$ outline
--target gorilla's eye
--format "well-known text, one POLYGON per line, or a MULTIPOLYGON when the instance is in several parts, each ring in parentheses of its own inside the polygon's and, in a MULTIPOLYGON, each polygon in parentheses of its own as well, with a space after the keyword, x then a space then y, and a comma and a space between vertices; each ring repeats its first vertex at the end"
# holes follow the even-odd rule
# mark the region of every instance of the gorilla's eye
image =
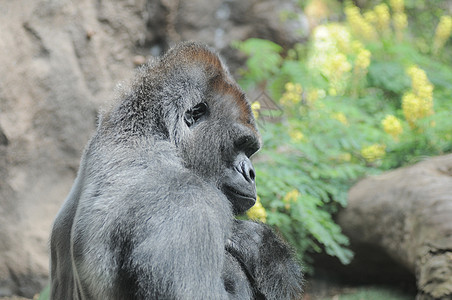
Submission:
POLYGON ((207 104, 203 102, 196 105, 192 108, 185 112, 184 116, 184 120, 188 127, 190 127, 199 121, 204 116, 207 114, 207 104))

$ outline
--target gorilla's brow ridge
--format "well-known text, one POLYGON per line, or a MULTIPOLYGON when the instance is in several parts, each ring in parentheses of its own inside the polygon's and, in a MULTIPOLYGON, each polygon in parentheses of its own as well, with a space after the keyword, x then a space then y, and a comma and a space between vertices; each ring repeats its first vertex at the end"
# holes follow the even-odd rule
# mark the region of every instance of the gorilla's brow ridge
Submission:
POLYGON ((212 87, 217 93, 225 95, 230 95, 235 101, 241 111, 241 115, 240 119, 242 123, 246 124, 250 123, 248 121, 251 115, 251 109, 244 92, 238 87, 238 86, 228 83, 222 75, 219 79, 214 81, 212 87))
POLYGON ((245 126, 251 129, 254 133, 258 134, 255 125, 253 121, 251 108, 244 92, 235 82, 231 77, 226 66, 225 67, 217 54, 209 49, 210 48, 196 46, 192 45, 188 54, 186 53, 185 59, 187 59, 192 63, 201 65, 208 74, 209 72, 211 77, 210 84, 212 89, 219 94, 230 95, 235 101, 235 103, 239 109, 240 113, 239 121, 245 126))

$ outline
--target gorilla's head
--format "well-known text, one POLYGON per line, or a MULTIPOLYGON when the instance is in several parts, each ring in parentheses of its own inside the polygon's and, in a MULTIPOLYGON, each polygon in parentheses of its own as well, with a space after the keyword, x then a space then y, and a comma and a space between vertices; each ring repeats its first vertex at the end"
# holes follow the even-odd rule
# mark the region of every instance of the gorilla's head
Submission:
POLYGON ((224 64, 215 52, 208 47, 194 43, 183 43, 169 51, 161 58, 145 66, 134 86, 133 91, 122 104, 117 115, 123 118, 130 116, 121 126, 129 135, 147 136, 152 134, 155 138, 168 141, 174 145, 185 166, 207 181, 215 185, 225 194, 232 204, 235 213, 242 213, 254 205, 256 199, 255 172, 249 158, 260 148, 260 138, 249 103, 244 93, 231 76, 224 64))

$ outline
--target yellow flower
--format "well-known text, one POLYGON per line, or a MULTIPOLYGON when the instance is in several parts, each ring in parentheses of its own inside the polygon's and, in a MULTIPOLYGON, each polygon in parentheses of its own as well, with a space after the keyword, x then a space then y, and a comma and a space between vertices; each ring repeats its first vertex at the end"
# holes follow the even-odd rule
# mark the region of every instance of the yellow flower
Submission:
POLYGON ((359 41, 356 40, 352 42, 351 46, 353 53, 358 53, 364 49, 364 45, 359 41))
POLYGON ((393 12, 393 22, 397 38, 402 41, 403 36, 403 32, 404 30, 407 26, 408 25, 406 13, 405 15, 404 10, 404 0, 390 0, 390 6, 393 12))
POLYGON ((285 84, 285 87, 286 91, 293 91, 295 87, 294 83, 290 82, 289 82, 285 84))
POLYGON ((294 142, 300 142, 304 140, 304 135, 301 131, 297 130, 291 130, 290 129, 289 134, 291 138, 294 142))
POLYGON ((398 140, 399 135, 403 132, 403 127, 402 129, 401 123, 399 119, 392 115, 386 115, 385 119, 382 120, 382 124, 385 132, 392 136, 394 140, 398 140))
POLYGON ((406 120, 407 120, 411 127, 413 127, 414 121, 415 121, 420 118, 421 114, 419 112, 419 108, 422 106, 421 101, 414 93, 408 92, 403 95, 402 100, 402 109, 406 120))
POLYGON ((264 223, 266 222, 267 214, 265 208, 262 206, 259 195, 257 198, 257 200, 253 207, 251 208, 247 211, 247 215, 249 219, 258 220, 264 223))
POLYGON ((349 77, 349 72, 351 69, 351 65, 348 61, 346 56, 342 53, 336 53, 330 57, 329 61, 329 65, 325 67, 325 72, 329 80, 330 90, 330 95, 337 94, 342 94, 345 90, 347 82, 347 78, 349 77))
POLYGON ((324 25, 320 25, 313 30, 312 36, 313 46, 313 50, 312 54, 310 58, 311 62, 316 67, 318 63, 322 64, 326 54, 337 51, 337 48, 332 37, 328 26, 324 25))
POLYGON ((395 13, 403 13, 404 11, 404 0, 390 0, 390 5, 392 9, 395 13))
POLYGON ((338 51, 346 53, 348 52, 350 47, 351 37, 350 33, 344 25, 337 23, 332 23, 327 26, 328 30, 332 40, 333 40, 336 46, 338 51))
POLYGON ((343 124, 343 125, 348 126, 349 124, 347 119, 345 115, 341 112, 336 112, 338 113, 333 113, 331 117, 336 120, 343 124))
POLYGON ((412 88, 415 94, 421 98, 426 100, 430 100, 430 102, 433 98, 433 86, 428 79, 428 78, 425 72, 421 69, 416 66, 411 66, 413 67, 408 68, 407 73, 410 76, 412 84, 412 88))
POLYGON ((434 51, 437 52, 443 47, 451 35, 452 31, 452 17, 450 16, 442 16, 438 25, 436 29, 435 34, 433 46, 434 51))
POLYGON ((403 32, 406 27, 407 27, 408 23, 406 14, 402 12, 396 12, 393 16, 393 20, 394 26, 396 33, 398 39, 401 40, 403 36, 403 32))
POLYGON ((351 44, 352 40, 350 31, 344 25, 336 23, 318 26, 314 31, 312 36, 313 42, 313 46, 309 55, 308 62, 309 67, 316 71, 320 71, 328 80, 330 90, 334 90, 338 94, 344 94, 349 76, 348 72, 351 70, 351 65, 347 60, 346 54, 350 53, 352 50, 351 44))
POLYGON ((388 7, 385 3, 378 4, 380 5, 375 6, 374 11, 377 17, 377 25, 379 30, 384 33, 388 31, 390 22, 390 15, 388 7))
POLYGON ((369 146, 368 146, 361 149, 361 154, 364 158, 365 160, 369 162, 373 162, 382 158, 385 156, 385 152, 386 146, 383 144, 374 144, 369 146))
POLYGON ((402 108, 405 118, 409 124, 412 129, 416 127, 415 121, 431 115, 434 113, 433 108, 433 86, 428 79, 426 73, 421 69, 416 66, 411 66, 407 71, 407 72, 411 79, 412 83, 412 91, 405 93, 402 98, 402 108))
POLYGON ((433 114, 433 103, 430 101, 426 101, 422 99, 413 93, 409 92, 404 94, 402 98, 402 108, 405 118, 409 124, 412 129, 416 127, 415 121, 430 115, 433 114))
POLYGON ((350 92, 354 97, 358 96, 362 88, 364 88, 366 74, 371 61, 371 52, 365 48, 360 42, 356 42, 353 46, 354 50, 354 53, 356 53, 356 57, 354 62, 353 77, 352 76, 353 81, 350 86, 351 88, 350 92))
POLYGON ((295 92, 300 95, 302 94, 302 89, 301 85, 297 83, 296 85, 295 83, 295 92))
POLYGON ((288 82, 285 86, 285 92, 282 96, 280 100, 281 104, 286 105, 291 105, 296 104, 300 102, 302 98, 302 94, 303 90, 301 85, 297 83, 295 84, 291 82, 288 82))
POLYGON ((342 73, 340 74, 347 72, 351 70, 351 65, 347 60, 346 56, 345 55, 341 53, 338 53, 334 55, 331 60, 331 71, 333 72, 342 73))
POLYGON ((367 40, 372 40, 376 37, 376 33, 373 26, 360 14, 359 8, 352 4, 349 4, 345 9, 346 18, 349 25, 354 34, 358 36, 367 40))
POLYGON ((373 11, 368 11, 363 14, 364 19, 365 19, 368 23, 373 25, 377 23, 378 21, 376 13, 373 11))
POLYGON ((295 203, 298 199, 300 196, 300 194, 298 190, 296 189, 294 189, 290 191, 284 196, 283 201, 285 203, 285 207, 286 209, 290 209, 290 207, 291 203, 295 203))
POLYGON ((318 89, 312 89, 307 93, 306 100, 309 105, 311 105, 319 99, 319 93, 320 93, 318 89))
POLYGON ((366 70, 370 64, 370 61, 371 53, 369 50, 365 49, 361 49, 359 52, 355 61, 355 67, 359 69, 357 70, 366 70))
POLYGON ((303 93, 302 92, 302 88, 300 84, 298 83, 295 84, 291 82, 288 82, 285 86, 285 88, 287 92, 291 92, 299 94, 303 93))
POLYGON ((258 120, 259 112, 260 108, 261 110, 261 105, 258 101, 254 101, 251 105, 252 112, 256 120, 257 118, 258 120))

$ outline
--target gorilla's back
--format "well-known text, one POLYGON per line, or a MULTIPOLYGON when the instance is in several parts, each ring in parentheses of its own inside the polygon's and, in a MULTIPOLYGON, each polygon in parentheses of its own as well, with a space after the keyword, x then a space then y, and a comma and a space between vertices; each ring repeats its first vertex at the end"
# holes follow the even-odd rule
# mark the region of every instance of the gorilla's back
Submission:
POLYGON ((80 192, 79 182, 81 177, 78 176, 73 186, 69 195, 65 201, 63 206, 60 210, 54 222, 51 238, 51 282, 52 292, 51 290, 52 299, 79 299, 75 283, 72 269, 71 248, 71 232, 73 223, 77 208, 80 192))

